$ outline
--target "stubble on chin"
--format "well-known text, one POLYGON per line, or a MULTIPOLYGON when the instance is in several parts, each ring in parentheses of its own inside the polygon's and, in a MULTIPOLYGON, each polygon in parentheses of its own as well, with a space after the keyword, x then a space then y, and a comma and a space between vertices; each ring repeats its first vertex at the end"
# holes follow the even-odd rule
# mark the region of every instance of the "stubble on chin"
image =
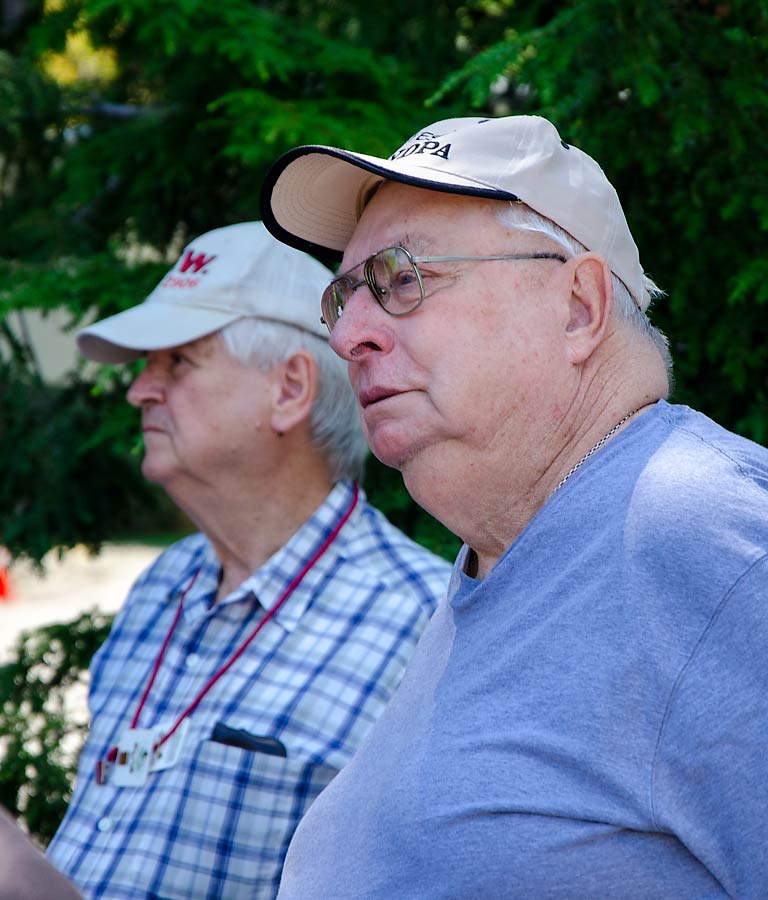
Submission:
POLYGON ((441 435, 434 430, 432 421, 407 410, 403 415, 382 416, 380 408, 376 408, 368 424, 364 411, 361 415, 364 436, 368 445, 377 459, 385 465, 405 473, 405 469, 421 462, 425 454, 429 452, 440 439, 441 435))
POLYGON ((384 465, 399 470, 405 479, 408 472, 420 468, 424 462, 431 444, 425 441, 420 443, 415 441, 395 445, 391 444, 377 453, 375 443, 369 442, 373 453, 384 465))

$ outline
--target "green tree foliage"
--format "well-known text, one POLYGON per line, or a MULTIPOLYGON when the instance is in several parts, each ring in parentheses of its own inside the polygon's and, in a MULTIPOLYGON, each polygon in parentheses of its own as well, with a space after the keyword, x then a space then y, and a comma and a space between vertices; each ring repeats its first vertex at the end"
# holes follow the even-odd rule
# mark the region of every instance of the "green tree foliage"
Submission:
MULTIPOLYGON (((48 168, 44 181, 56 214, 49 221, 52 246, 81 252, 103 249, 113 238, 134 235, 158 248, 216 226, 257 216, 259 188, 266 168, 280 152, 301 141, 344 143, 362 140, 367 149, 386 153, 396 133, 420 126, 422 99, 459 60, 453 54, 451 4, 395 3, 388 13, 351 2, 258 4, 247 0, 229 0, 215 5, 199 0, 63 0, 29 30, 18 66, 30 65, 25 94, 41 81, 38 65, 51 49, 64 48, 68 34, 85 33, 95 49, 109 49, 115 58, 115 75, 58 88, 60 99, 37 102, 34 134, 46 132, 57 166, 48 168), (425 41, 425 31, 436 20, 444 24, 443 39, 425 41), (392 34, 399 34, 394 54, 390 47, 392 34), (436 60, 437 47, 449 58, 436 60)), ((37 185, 16 183, 13 201, 0 217, 12 230, 4 233, 0 249, 14 256, 21 214, 37 185)))
POLYGON ((104 308, 116 308, 110 294, 131 285, 137 291, 146 289, 145 270, 125 272, 104 254, 81 259, 60 259, 45 265, 0 260, 0 283, 13 287, 0 290, 0 309, 6 304, 6 313, 0 320, 0 344, 6 351, 0 358, 0 507, 7 512, 0 521, 0 544, 6 547, 14 558, 28 556, 39 563, 50 549, 83 543, 95 550, 106 536, 114 536, 164 514, 166 507, 161 498, 140 476, 132 450, 136 442, 133 410, 117 399, 123 392, 127 373, 117 368, 102 369, 95 384, 74 374, 65 384, 46 385, 39 374, 35 356, 18 331, 13 329, 14 318, 29 309, 49 310, 56 305, 66 304, 74 320, 89 298, 92 304, 103 296, 104 308))
POLYGON ((2 522, 2 543, 15 558, 26 554, 39 561, 52 546, 83 544, 95 549, 108 533, 114 534, 138 520, 145 511, 143 504, 154 505, 154 496, 136 476, 130 460, 125 455, 104 452, 100 446, 99 431, 104 397, 94 395, 91 385, 75 382, 65 387, 47 387, 25 371, 15 371, 11 366, 0 363, 0 383, 13 386, 12 390, 0 390, 0 420, 4 422, 3 441, 18 449, 6 456, 0 490, 0 505, 9 512, 2 522), (89 502, 80 502, 85 492, 89 502))
POLYGON ((758 0, 678 0, 664 4, 651 0, 595 0, 554 4, 539 1, 513 6, 505 14, 503 39, 487 46, 445 82, 437 97, 463 97, 468 106, 493 113, 522 112, 541 114, 553 120, 566 138, 595 157, 616 185, 648 271, 669 295, 655 310, 654 320, 669 334, 676 362, 679 401, 691 403, 724 424, 763 442, 767 441, 766 386, 768 379, 768 263, 765 252, 768 222, 768 5, 758 0))
POLYGON ((108 633, 111 618, 94 612, 83 615, 71 623, 52 625, 22 636, 12 661, 0 667, 0 805, 24 819, 27 829, 44 844, 51 838, 64 814, 73 787, 77 757, 86 733, 85 672, 91 658, 108 633))
MULTIPOLYGON (((39 560, 47 548, 108 537, 121 523, 110 517, 109 509, 129 513, 150 496, 136 473, 136 457, 125 463, 135 420, 123 403, 127 374, 109 370, 100 379, 98 397, 90 399, 80 377, 61 389, 44 386, 35 374, 33 355, 9 325, 19 309, 67 308, 73 326, 139 302, 186 240, 210 228, 257 217, 260 186, 266 169, 281 152, 299 142, 356 143, 375 153, 387 153, 400 135, 422 125, 423 99, 461 61, 455 50, 455 6, 449 3, 399 2, 382 9, 345 1, 256 3, 249 0, 224 0, 216 5, 197 0, 58 0, 46 4, 27 2, 25 15, 0 27, 5 46, 0 52, 0 272, 7 275, 0 290, 0 355, 11 362, 2 374, 3 455, 23 446, 23 458, 3 468, 0 497, 14 514, 0 525, 0 541, 39 560)), ((437 546, 448 538, 431 534, 431 519, 411 508, 397 477, 379 472, 370 483, 380 483, 391 514, 437 546)))

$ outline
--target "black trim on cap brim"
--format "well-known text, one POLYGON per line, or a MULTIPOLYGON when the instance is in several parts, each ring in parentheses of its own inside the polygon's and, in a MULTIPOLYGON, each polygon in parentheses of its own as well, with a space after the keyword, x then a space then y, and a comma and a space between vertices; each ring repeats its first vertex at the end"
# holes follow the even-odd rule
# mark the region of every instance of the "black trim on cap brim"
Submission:
POLYGON ((300 237, 282 227, 272 212, 271 199, 274 187, 282 174, 291 163, 302 156, 314 154, 327 155, 387 180, 444 193, 517 202, 521 199, 511 192, 496 189, 447 184, 407 175, 360 159, 358 155, 341 149, 320 145, 303 145, 285 153, 268 170, 263 183, 260 196, 260 213, 262 221, 270 233, 283 243, 326 260, 338 262, 343 257, 343 251, 332 249, 300 237))

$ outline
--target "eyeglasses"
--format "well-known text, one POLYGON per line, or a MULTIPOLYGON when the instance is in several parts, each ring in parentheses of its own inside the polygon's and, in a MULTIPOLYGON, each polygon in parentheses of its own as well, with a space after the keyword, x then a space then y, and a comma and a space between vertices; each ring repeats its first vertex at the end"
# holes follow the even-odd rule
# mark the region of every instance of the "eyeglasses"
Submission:
POLYGON ((359 287, 366 283, 381 309, 393 316, 404 316, 416 310, 424 300, 425 295, 423 278, 417 264, 430 262, 553 259, 565 263, 567 258, 557 253, 510 254, 486 256, 443 256, 415 257, 401 245, 380 250, 354 268, 363 267, 363 278, 355 281, 347 272, 332 280, 324 292, 321 300, 322 322, 332 331, 347 303, 359 287))

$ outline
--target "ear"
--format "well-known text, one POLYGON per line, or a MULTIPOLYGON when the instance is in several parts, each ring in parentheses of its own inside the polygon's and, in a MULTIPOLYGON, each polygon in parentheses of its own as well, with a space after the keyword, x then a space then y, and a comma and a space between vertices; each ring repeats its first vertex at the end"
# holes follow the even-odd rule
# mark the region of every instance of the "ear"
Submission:
POLYGON ((270 373, 272 399, 270 425, 277 434, 284 434, 309 419, 317 391, 317 362, 309 351, 301 349, 285 361, 275 366, 270 373))
POLYGON ((571 292, 565 336, 568 354, 572 363, 577 364, 585 362, 602 342, 604 338, 613 307, 613 290, 610 270, 606 262, 598 254, 586 253, 571 260, 571 292))

